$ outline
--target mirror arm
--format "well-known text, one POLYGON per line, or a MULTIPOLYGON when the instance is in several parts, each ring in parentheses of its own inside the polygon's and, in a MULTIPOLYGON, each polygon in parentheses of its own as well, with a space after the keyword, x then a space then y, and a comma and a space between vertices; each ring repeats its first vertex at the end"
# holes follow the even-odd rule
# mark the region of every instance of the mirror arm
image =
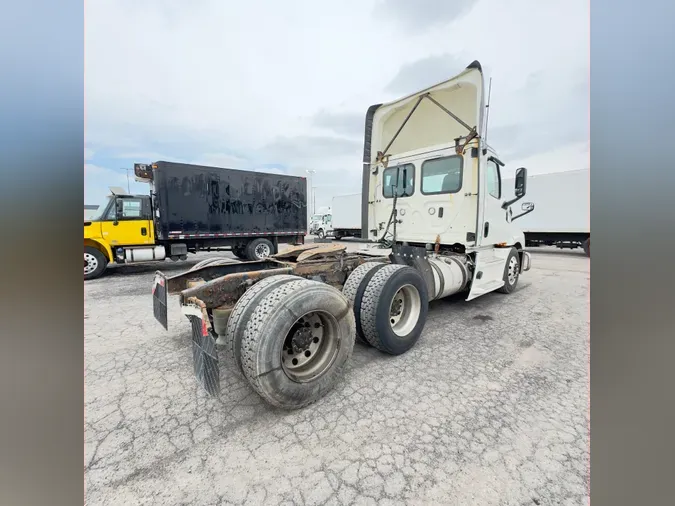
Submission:
POLYGON ((502 205, 502 209, 506 210, 507 208, 516 202, 521 199, 526 195, 524 194, 520 196, 508 201, 505 201, 502 205))
POLYGON ((520 214, 511 218, 511 222, 520 218, 534 211, 534 205, 531 209, 520 214))

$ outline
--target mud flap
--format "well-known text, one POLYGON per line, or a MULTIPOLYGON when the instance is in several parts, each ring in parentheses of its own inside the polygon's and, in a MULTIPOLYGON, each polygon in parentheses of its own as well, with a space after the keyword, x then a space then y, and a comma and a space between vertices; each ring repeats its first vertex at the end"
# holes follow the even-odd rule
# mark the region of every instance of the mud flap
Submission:
POLYGON ((413 267, 420 272, 426 284, 430 299, 432 294, 436 294, 436 288, 432 268, 427 258, 427 253, 425 248, 398 245, 394 245, 389 256, 391 262, 395 264, 406 265, 413 267))
POLYGON ((157 271, 154 278, 152 291, 153 297, 153 311, 155 319, 168 331, 167 302, 167 297, 166 278, 161 272, 157 271))
POLYGON ((209 395, 215 396, 219 394, 220 389, 219 366, 215 339, 212 335, 200 314, 200 310, 197 307, 193 312, 184 306, 183 310, 191 324, 192 330, 192 346, 194 374, 199 382, 209 395))
POLYGON ((483 295, 491 292, 500 288, 504 285, 504 272, 508 256, 511 250, 510 248, 493 248, 476 252, 476 263, 470 292, 466 300, 469 301, 483 295))

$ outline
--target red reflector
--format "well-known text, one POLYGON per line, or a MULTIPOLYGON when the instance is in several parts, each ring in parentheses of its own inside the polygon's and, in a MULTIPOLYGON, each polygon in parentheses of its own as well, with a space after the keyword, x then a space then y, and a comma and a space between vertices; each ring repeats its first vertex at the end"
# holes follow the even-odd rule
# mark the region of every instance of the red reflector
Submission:
POLYGON ((207 336, 208 334, 207 325, 206 327, 206 323, 203 319, 202 321, 202 336, 207 336))

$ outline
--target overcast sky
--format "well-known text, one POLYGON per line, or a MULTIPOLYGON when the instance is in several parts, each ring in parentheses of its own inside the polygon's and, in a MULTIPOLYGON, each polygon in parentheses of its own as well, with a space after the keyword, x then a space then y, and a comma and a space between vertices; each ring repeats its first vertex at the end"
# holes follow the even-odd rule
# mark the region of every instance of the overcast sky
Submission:
MULTIPOLYGON (((162 159, 306 175, 306 169, 314 169, 317 206, 329 205, 333 195, 360 192, 364 116, 369 105, 389 101, 453 76, 476 58, 493 80, 488 138, 507 165, 507 177, 519 166, 527 166, 531 174, 589 167, 589 1, 493 0, 313 0, 250 0, 246 3, 227 0, 98 0, 85 6, 85 202, 97 203, 112 185, 126 187, 125 166, 162 159)), ((147 193, 146 186, 132 181, 132 191, 147 193)))

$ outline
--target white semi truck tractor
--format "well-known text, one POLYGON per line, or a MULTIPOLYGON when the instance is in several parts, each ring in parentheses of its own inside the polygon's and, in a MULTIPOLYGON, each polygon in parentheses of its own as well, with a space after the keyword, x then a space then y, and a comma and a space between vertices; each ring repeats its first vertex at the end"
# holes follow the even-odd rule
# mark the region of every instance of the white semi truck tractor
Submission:
POLYGON ((389 354, 402 355, 418 342, 425 326, 429 301, 463 292, 468 300, 496 291, 509 295, 515 290, 521 273, 530 269, 530 255, 523 250, 525 240, 516 220, 533 209, 531 204, 514 216, 512 205, 526 194, 526 168, 517 169, 513 193, 502 188, 501 169, 504 165, 484 139, 485 86, 480 64, 476 60, 458 75, 446 81, 393 102, 371 106, 366 114, 363 163, 361 223, 362 237, 379 245, 351 253, 338 244, 309 244, 288 249, 261 261, 239 262, 223 259, 209 259, 186 273, 170 276, 157 272, 153 285, 153 308, 156 319, 167 329, 167 294, 178 294, 181 310, 192 324, 192 355, 195 374, 206 391, 217 396, 221 389, 217 347, 223 347, 228 365, 242 375, 262 398, 276 406, 289 409, 304 407, 327 394, 335 385, 352 353, 355 340, 389 354))

